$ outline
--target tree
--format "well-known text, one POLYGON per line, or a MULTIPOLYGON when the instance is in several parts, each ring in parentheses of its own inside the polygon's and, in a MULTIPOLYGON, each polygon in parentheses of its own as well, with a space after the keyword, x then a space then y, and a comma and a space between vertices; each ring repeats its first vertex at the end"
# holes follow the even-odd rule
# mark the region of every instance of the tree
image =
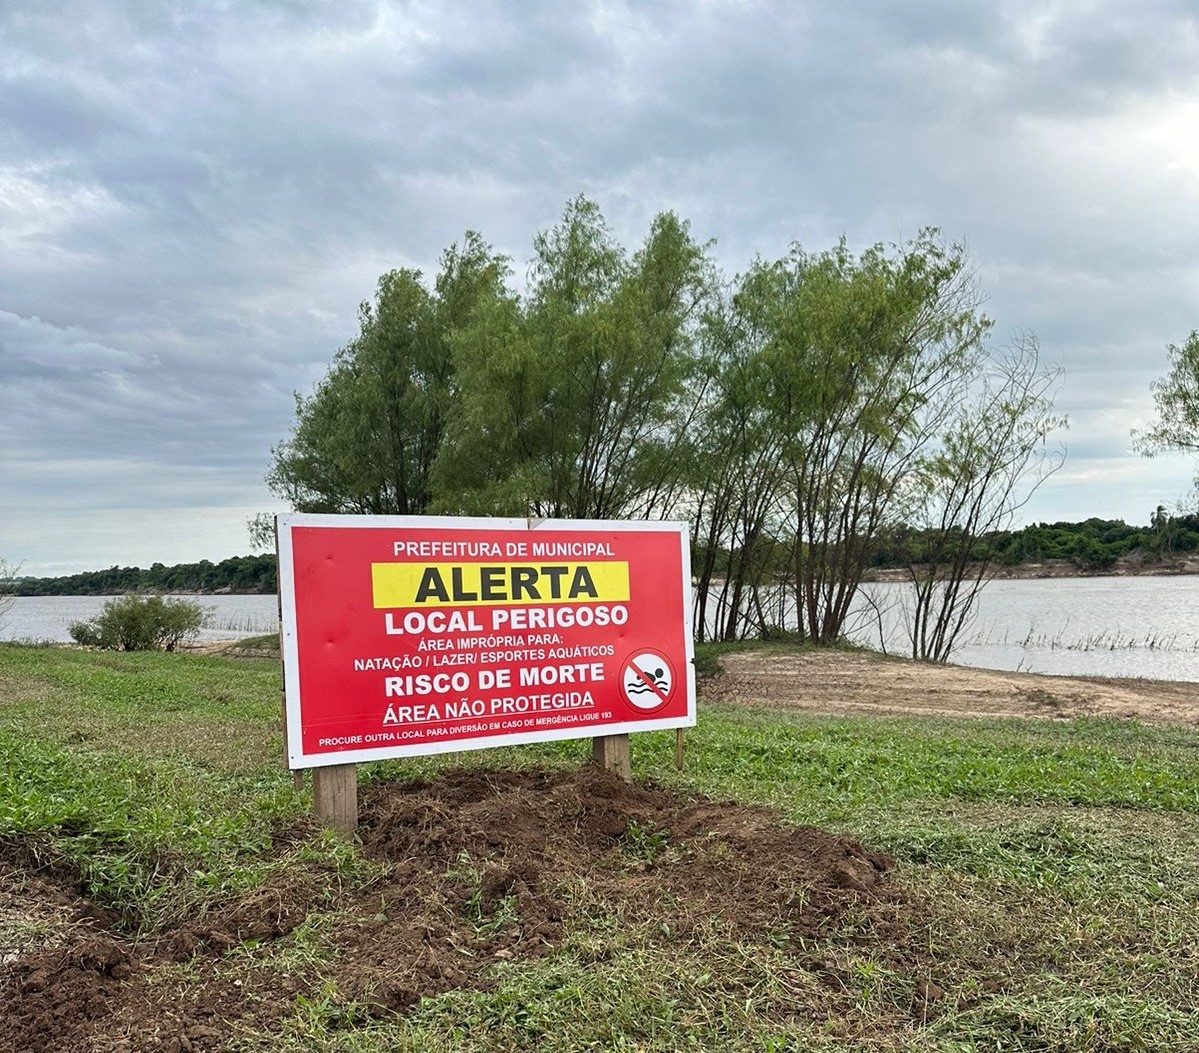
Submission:
POLYGON ((754 631, 761 635, 785 622, 785 612, 767 611, 766 593, 778 574, 782 546, 776 536, 782 469, 783 435, 767 406, 765 369, 759 337, 734 298, 716 303, 704 322, 705 364, 709 378, 692 454, 697 473, 689 510, 692 527, 692 561, 696 631, 698 638, 735 639, 754 631))
POLYGON ((1062 370, 1042 366, 1036 341, 1026 336, 1006 352, 984 360, 974 393, 957 406, 937 444, 919 461, 911 484, 918 496, 911 519, 917 529, 906 534, 905 561, 914 600, 908 623, 912 658, 947 661, 963 629, 969 624, 980 592, 990 578, 999 540, 1017 512, 1063 461, 1064 451, 1047 448, 1047 437, 1066 422, 1053 414, 1053 391, 1062 370))
POLYGON ((1179 533, 1179 525, 1177 520, 1168 513, 1164 506, 1159 504, 1151 516, 1150 523, 1151 531, 1147 548, 1158 559, 1171 555, 1175 548, 1179 533))
POLYGON ((1146 457, 1167 450, 1199 452, 1199 331, 1193 329, 1183 345, 1168 345, 1170 368, 1166 376, 1151 383, 1158 418, 1146 431, 1134 431, 1134 444, 1146 457))
POLYGON ((473 234, 463 250, 450 249, 431 291, 414 271, 393 271, 381 278, 375 303, 362 305, 359 336, 343 350, 310 400, 298 399, 294 436, 276 450, 270 484, 298 510, 478 514, 586 519, 686 516, 691 520, 698 632, 728 639, 795 623, 811 642, 832 643, 841 636, 865 570, 886 540, 937 496, 947 504, 944 536, 978 546, 972 532, 995 512, 996 486, 1016 465, 988 461, 998 443, 1037 432, 1040 403, 1000 384, 975 411, 998 431, 979 435, 959 409, 981 375, 990 327, 965 251, 929 228, 907 243, 851 254, 844 240, 830 251, 811 254, 798 246, 776 262, 759 261, 725 289, 687 224, 671 212, 656 216, 640 249, 630 254, 613 235, 596 204, 582 196, 568 203, 558 224, 536 236, 526 292, 509 289, 507 264, 473 234))
POLYGON ((260 512, 248 519, 246 524, 252 553, 273 553, 276 545, 275 528, 275 518, 271 513, 260 512))
POLYGON ((0 558, 0 623, 2 623, 5 616, 15 602, 15 594, 13 590, 14 583, 20 568, 0 558))
POLYGON ((576 518, 638 517, 665 512, 679 495, 684 461, 679 455, 696 408, 694 335, 709 279, 704 249, 692 240, 687 225, 670 212, 655 217, 644 246, 630 259, 612 234, 595 204, 581 196, 568 204, 560 224, 536 236, 528 296, 505 295, 492 298, 453 339, 458 402, 434 473, 439 507, 443 511, 576 518))
POLYGON ((958 400, 991 324, 979 311, 980 298, 962 246, 944 244, 931 228, 903 246, 874 246, 855 258, 843 241, 831 251, 812 256, 797 246, 783 261, 757 264, 742 281, 737 300, 751 330, 758 333, 766 374, 765 406, 783 435, 782 461, 788 487, 785 514, 790 547, 791 578, 800 632, 815 643, 830 643, 839 638, 870 557, 887 530, 902 521, 909 482, 922 451, 932 442, 958 400))
POLYGON ((290 438, 272 451, 273 462, 267 479, 271 489, 298 511, 381 514, 414 514, 426 511, 432 499, 431 470, 440 448, 447 412, 453 397, 452 337, 482 302, 502 296, 507 263, 476 234, 468 232, 462 245, 446 250, 432 291, 425 287, 418 270, 392 270, 380 277, 374 303, 364 302, 359 311, 360 335, 337 353, 332 367, 310 398, 296 397, 296 423, 290 438))

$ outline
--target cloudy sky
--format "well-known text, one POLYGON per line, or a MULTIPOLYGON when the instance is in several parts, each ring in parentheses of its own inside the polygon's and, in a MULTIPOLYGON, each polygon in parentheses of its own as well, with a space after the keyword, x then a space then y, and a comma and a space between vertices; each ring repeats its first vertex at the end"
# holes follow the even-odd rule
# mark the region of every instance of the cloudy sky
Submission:
POLYGON ((1045 359, 1065 367, 1056 407, 1070 417, 1067 463, 1026 510, 1026 520, 1119 518, 1138 523, 1188 490, 1193 465, 1182 456, 1143 460, 1130 452, 1129 429, 1151 417, 1150 381, 1166 372, 1166 348, 1199 326, 1199 23, 1192 0, 977 0, 554 2, 478 2, 7 0, 0 8, 0 556, 35 574, 224 557, 249 551, 245 519, 280 506, 262 482, 271 447, 289 434, 296 390, 306 394, 356 328, 356 310, 384 270, 405 265, 432 271, 443 248, 473 228, 524 267, 534 232, 555 222, 568 198, 582 192, 596 200, 625 244, 640 242, 654 213, 676 209, 730 275, 797 242, 816 251, 845 234, 854 247, 906 238, 927 224, 968 243, 1000 338, 1028 329, 1039 337, 1045 359))

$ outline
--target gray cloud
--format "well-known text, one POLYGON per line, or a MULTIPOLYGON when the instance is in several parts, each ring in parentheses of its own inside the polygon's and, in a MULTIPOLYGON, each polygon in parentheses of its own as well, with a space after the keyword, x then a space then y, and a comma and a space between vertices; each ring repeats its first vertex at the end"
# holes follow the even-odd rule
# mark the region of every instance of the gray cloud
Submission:
POLYGON ((655 211, 676 208, 731 273, 798 240, 818 250, 845 233, 855 247, 909 236, 928 223, 969 241, 1000 337, 1023 328, 1038 333, 1045 357, 1066 367, 1058 406, 1072 417, 1070 463, 1028 508, 1031 517, 1134 516, 1186 489, 1190 463, 1130 457, 1127 430, 1150 415, 1149 380, 1165 371, 1165 347, 1197 325, 1199 29, 1184 0, 1085 6, 1026 1, 818 4, 814 2, 498 3, 52 3, 12 0, 0 17, 0 554, 32 569, 222 556, 245 550, 244 516, 274 503, 262 483, 269 448, 288 433, 294 390, 307 391, 355 328, 356 307, 390 266, 434 268, 441 249, 472 227, 514 256, 519 278, 532 236, 578 191, 595 196, 626 243, 636 243, 655 211))

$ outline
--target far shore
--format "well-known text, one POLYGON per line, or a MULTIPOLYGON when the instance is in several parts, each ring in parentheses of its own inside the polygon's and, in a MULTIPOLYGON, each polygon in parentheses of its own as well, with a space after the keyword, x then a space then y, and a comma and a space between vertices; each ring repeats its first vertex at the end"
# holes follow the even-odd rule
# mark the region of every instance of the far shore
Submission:
MULTIPOLYGON (((1174 576, 1199 574, 1199 556, 1188 554, 1151 562, 1137 556, 1121 558, 1107 568, 1081 568, 1075 561, 1063 559, 1024 563, 1012 566, 993 564, 987 571, 987 577, 996 580, 1022 580, 1146 576, 1174 576)), ((910 572, 905 568, 872 569, 867 571, 864 580, 870 582, 902 582, 910 580, 910 572)))
MULTIPOLYGON (((986 577, 993 580, 1018 580, 1158 576, 1178 576, 1199 574, 1199 554, 1178 555, 1151 561, 1134 552, 1131 556, 1121 558, 1109 567, 1082 567, 1075 560, 1055 559, 1011 565, 992 564, 987 570, 986 577)), ((227 587, 211 590, 165 590, 165 594, 191 597, 276 595, 274 591, 232 589, 227 587)), ((909 581, 912 575, 906 567, 868 568, 863 577, 864 582, 892 583, 909 581)), ((64 593, 24 593, 18 580, 12 595, 17 597, 42 598, 63 595, 112 596, 126 595, 129 590, 117 590, 64 593)), ((714 579, 715 585, 722 579, 714 579)))

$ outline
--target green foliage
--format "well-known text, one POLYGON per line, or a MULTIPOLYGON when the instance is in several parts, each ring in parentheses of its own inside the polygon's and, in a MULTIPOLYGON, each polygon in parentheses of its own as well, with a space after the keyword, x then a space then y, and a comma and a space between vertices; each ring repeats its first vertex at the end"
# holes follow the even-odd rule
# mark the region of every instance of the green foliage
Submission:
POLYGON ((192 916, 203 906, 254 887, 307 845, 272 851, 272 831, 296 821, 307 808, 281 765, 278 717, 279 670, 277 661, 225 660, 150 652, 100 653, 67 648, 43 649, 0 645, 0 852, 25 856, 78 881, 81 892, 118 915, 128 931, 152 931, 192 916))
POLYGON ((703 331, 706 396, 690 449, 697 470, 692 491, 692 550, 697 634, 699 639, 733 640, 762 628, 768 617, 755 605, 762 588, 787 577, 791 551, 776 519, 780 493, 785 481, 783 454, 785 437, 768 405, 769 373, 759 346, 759 334, 735 298, 718 302, 706 317, 703 331))
POLYGON ((364 302, 359 311, 360 332, 356 339, 337 353, 332 367, 310 398, 297 397, 297 420, 291 437, 275 449, 267 483, 298 511, 379 514, 414 514, 426 511, 432 499, 431 469, 441 448, 446 419, 456 385, 451 347, 454 336, 477 311, 502 298, 508 263, 473 232, 446 251, 432 291, 426 288, 418 270, 389 271, 379 279, 374 303, 364 302))
POLYGON ((635 819, 629 819, 622 840, 622 847, 627 854, 636 860, 648 863, 653 862, 665 848, 669 840, 668 831, 655 831, 646 827, 635 819))
POLYGON ((947 244, 930 228, 909 243, 888 247, 876 245, 855 257, 844 240, 833 250, 812 254, 797 246, 778 262, 759 261, 738 282, 732 299, 708 316, 712 400, 702 422, 714 439, 700 442, 710 474, 701 488, 695 544, 699 624, 713 620, 718 638, 730 639, 784 620, 765 608, 761 585, 782 580, 805 636, 825 645, 839 638, 863 573, 888 530, 904 520, 925 450, 935 447, 971 381, 979 375, 991 322, 982 314, 964 248, 947 244), (730 555, 722 568, 716 555, 722 550, 730 555))
POLYGON ((1135 444, 1142 453, 1150 456, 1158 452, 1169 450, 1199 452, 1199 330, 1193 330, 1182 345, 1168 344, 1169 372, 1151 385, 1158 417, 1148 429, 1134 433, 1135 444))
POLYGON ((137 651, 154 650, 174 651, 180 643, 195 636, 203 626, 206 612, 198 603, 185 599, 130 595, 108 601, 97 618, 91 621, 71 623, 68 632, 78 644, 109 650, 137 651))
POLYGON ((241 653, 271 652, 278 653, 280 649, 280 635, 277 632, 239 639, 229 650, 232 653, 241 653))
MULTIPOLYGON (((671 212, 655 216, 641 248, 631 253, 616 239, 595 203, 581 196, 568 203, 558 224, 536 235, 526 291, 509 286, 509 264, 473 233, 447 252, 431 288, 415 270, 391 271, 380 279, 374 302, 361 305, 359 335, 341 351, 311 398, 299 397, 293 434, 274 451, 268 482, 298 511, 411 514, 428 512, 587 519, 687 517, 691 522, 700 637, 738 639, 799 618, 802 635, 825 645, 840 638, 865 568, 897 527, 913 517, 915 497, 935 489, 928 480, 971 479, 971 500, 1009 507, 1027 474, 988 462, 996 435, 1024 450, 1050 429, 1046 392, 999 388, 962 415, 963 398, 986 377, 990 328, 965 250, 926 228, 909 242, 852 253, 845 240, 824 253, 794 247, 782 260, 760 260, 727 288, 686 222, 671 212)), ((1000 524, 956 517, 948 526, 966 534, 960 549, 973 551, 1000 524)))
MULTIPOLYGON (((1090 572, 1111 569, 1121 558, 1132 557, 1147 562, 1199 550, 1199 514, 1169 515, 1160 505, 1151 516, 1149 526, 1130 525, 1121 520, 1104 520, 1093 518, 1080 522, 1038 523, 1015 529, 997 530, 989 534, 970 538, 969 559, 979 561, 992 560, 1004 566, 1060 561, 1072 563, 1079 571, 1090 572)), ((918 563, 931 557, 932 548, 938 539, 934 529, 903 525, 890 532, 872 557, 871 566, 880 569, 903 568, 909 560, 918 563)))
POLYGON ((876 245, 855 259, 844 244, 815 257, 796 249, 787 260, 753 273, 746 294, 757 292, 771 378, 771 410, 788 438, 783 458, 794 486, 789 529, 796 539, 796 586, 804 631, 817 642, 832 642, 840 636, 857 586, 880 532, 903 515, 902 498, 918 468, 920 453, 932 444, 958 403, 962 387, 975 371, 990 321, 981 313, 963 247, 943 244, 935 230, 925 230, 913 242, 888 250, 876 245))
MULTIPOLYGON (((249 833, 238 816, 205 807, 204 798, 212 790, 200 779, 183 777, 149 765, 109 756, 103 766, 0 727, 0 743, 8 762, 0 772, 0 827, 10 848, 18 837, 30 845, 45 861, 77 873, 91 897, 120 914, 131 929, 167 915, 179 916, 178 898, 191 899, 196 894, 186 887, 200 872, 234 867, 237 855, 262 848, 263 831, 249 833), (172 857, 192 860, 193 870, 163 873, 159 860, 172 857), (175 882, 184 882, 185 888, 172 889, 175 882)), ((236 880, 231 872, 221 880, 236 880)))
POLYGON ((458 396, 435 472, 438 508, 445 511, 575 518, 637 517, 666 510, 677 492, 686 460, 677 456, 694 400, 690 383, 695 372, 694 327, 708 278, 703 249, 692 240, 686 224, 670 213, 655 217, 643 248, 630 258, 615 240, 594 203, 580 197, 569 204, 559 225, 537 236, 527 296, 509 294, 490 300, 453 339, 458 396))

